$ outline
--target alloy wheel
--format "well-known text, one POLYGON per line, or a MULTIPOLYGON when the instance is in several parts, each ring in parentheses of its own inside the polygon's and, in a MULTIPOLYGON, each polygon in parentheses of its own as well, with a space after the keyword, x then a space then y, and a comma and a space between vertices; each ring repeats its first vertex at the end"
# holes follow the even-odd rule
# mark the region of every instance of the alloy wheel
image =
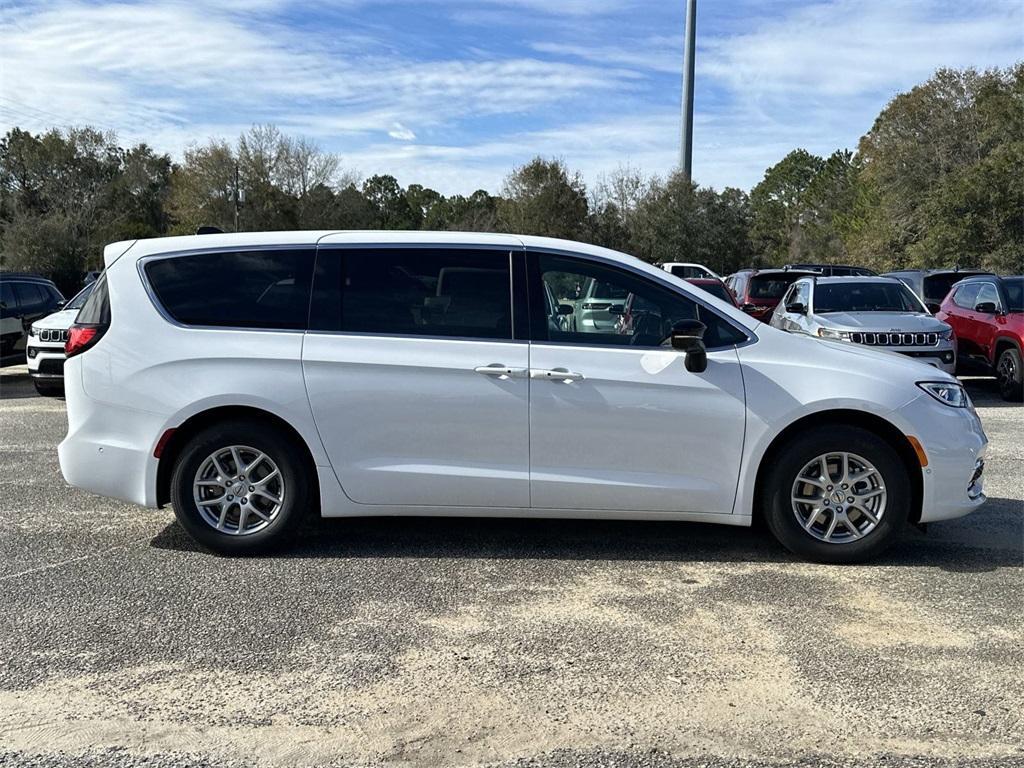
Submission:
POLYGON ((219 532, 234 536, 242 536, 255 533, 269 526, 279 514, 285 499, 284 479, 276 463, 264 452, 248 446, 233 445, 216 450, 201 463, 193 481, 193 497, 202 520, 219 532))
POLYGON ((818 540, 832 544, 843 544, 862 539, 877 527, 885 512, 887 493, 882 475, 869 461, 855 454, 846 452, 834 452, 821 455, 809 461, 798 474, 793 484, 791 496, 793 513, 805 532, 818 540))

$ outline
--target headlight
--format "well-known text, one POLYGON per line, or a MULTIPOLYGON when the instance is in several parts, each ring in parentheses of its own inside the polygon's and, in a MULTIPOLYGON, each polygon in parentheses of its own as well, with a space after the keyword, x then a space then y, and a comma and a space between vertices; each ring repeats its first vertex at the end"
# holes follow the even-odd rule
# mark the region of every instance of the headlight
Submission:
POLYGON ((970 407, 971 403, 969 398, 964 388, 959 383, 937 382, 918 382, 917 386, 939 401, 948 406, 960 408, 970 407))
POLYGON ((949 327, 945 328, 947 329, 937 331, 937 335, 940 340, 948 340, 952 337, 953 333, 953 329, 949 327))
POLYGON ((38 336, 38 332, 36 327, 34 325, 30 326, 28 334, 30 337, 34 337, 38 336))
POLYGON ((820 337, 829 339, 850 341, 850 332, 831 329, 822 327, 818 329, 817 334, 820 337))

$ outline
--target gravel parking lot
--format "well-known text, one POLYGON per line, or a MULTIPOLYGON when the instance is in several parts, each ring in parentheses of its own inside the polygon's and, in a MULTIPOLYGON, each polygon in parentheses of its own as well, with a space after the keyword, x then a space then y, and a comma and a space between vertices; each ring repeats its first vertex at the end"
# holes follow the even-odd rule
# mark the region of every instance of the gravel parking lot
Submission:
POLYGON ((60 476, 55 448, 67 428, 63 400, 37 398, 23 367, 3 369, 0 387, 0 764, 6 765, 523 765, 902 765, 1024 765, 1024 410, 1002 403, 985 380, 969 382, 991 440, 987 476, 988 505, 971 517, 912 531, 881 562, 852 568, 797 563, 763 531, 686 524, 430 519, 361 519, 312 522, 296 549, 268 559, 226 559, 196 550, 167 511, 145 510, 69 489, 60 476))

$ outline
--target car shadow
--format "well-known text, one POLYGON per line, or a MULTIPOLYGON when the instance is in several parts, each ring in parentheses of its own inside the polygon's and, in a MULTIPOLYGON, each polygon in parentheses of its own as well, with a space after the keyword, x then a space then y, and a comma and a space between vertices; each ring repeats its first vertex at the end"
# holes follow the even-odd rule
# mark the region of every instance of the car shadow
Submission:
POLYGON ((20 370, 12 369, 0 370, 0 400, 32 398, 41 396, 36 392, 31 377, 23 366, 20 370))
MULTIPOLYGON (((632 521, 425 517, 371 517, 310 520, 289 546, 266 557, 281 558, 421 558, 544 559, 626 561, 774 563, 800 563, 800 559, 783 549, 761 525, 750 528, 666 521, 632 521)), ((1021 500, 991 498, 986 506, 969 517, 930 526, 928 534, 909 527, 899 543, 874 562, 880 565, 935 567, 951 572, 979 572, 1024 565, 1024 519, 1021 500)), ((195 543, 175 521, 151 539, 153 548, 211 554, 195 543)))
POLYGON ((1023 405, 1018 402, 1012 402, 1004 400, 999 393, 997 381, 993 378, 988 377, 960 376, 959 379, 967 391, 973 403, 977 406, 988 408, 1019 408, 1023 405))

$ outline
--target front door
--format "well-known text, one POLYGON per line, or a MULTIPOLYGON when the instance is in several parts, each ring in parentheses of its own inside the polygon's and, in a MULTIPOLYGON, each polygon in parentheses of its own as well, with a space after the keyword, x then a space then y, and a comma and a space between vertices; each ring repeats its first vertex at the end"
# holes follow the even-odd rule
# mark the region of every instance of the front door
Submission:
POLYGON ((510 275, 511 249, 419 248, 335 248, 321 244, 314 284, 310 328, 304 342, 303 364, 309 400, 324 445, 345 494, 355 502, 378 505, 525 508, 529 506, 528 375, 528 342, 514 339, 510 275))
POLYGON ((550 288, 558 303, 570 303, 572 287, 591 279, 605 282, 626 298, 610 309, 619 319, 611 331, 553 326, 536 313, 532 319, 530 437, 532 507, 536 508, 626 511, 732 513, 745 431, 744 388, 735 344, 747 339, 744 333, 698 302, 662 284, 622 268, 582 258, 543 253, 529 254, 531 298, 550 288), (703 373, 690 373, 685 367, 683 354, 663 345, 675 321, 697 318, 707 325, 708 367, 703 373))

